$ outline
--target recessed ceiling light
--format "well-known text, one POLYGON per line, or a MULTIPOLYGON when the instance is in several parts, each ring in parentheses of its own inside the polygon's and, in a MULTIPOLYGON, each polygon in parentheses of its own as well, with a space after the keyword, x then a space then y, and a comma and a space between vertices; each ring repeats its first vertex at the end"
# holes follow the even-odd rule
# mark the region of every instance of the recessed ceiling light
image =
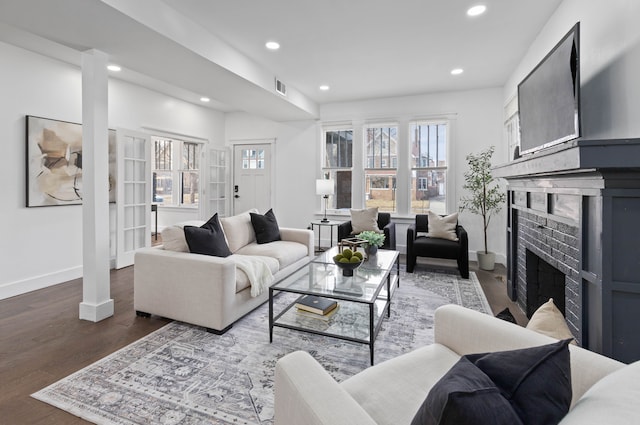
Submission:
POLYGON ((200 101, 205 102, 209 102, 210 100, 210 98, 206 97, 202 97, 201 96, 200 101))
POLYGON ((277 42, 273 41, 269 41, 264 45, 270 50, 277 50, 280 48, 280 44, 277 42))
POLYGON ((107 68, 108 70, 116 72, 120 72, 121 71, 121 67, 116 65, 108 65, 107 68))
POLYGON ((463 73, 465 71, 461 68, 456 68, 452 70, 451 71, 451 75, 459 75, 463 73))
POLYGON ((477 5, 472 7, 467 10, 467 15, 470 16, 477 16, 483 14, 486 10, 486 6, 484 5, 477 5))
POLYGON ((330 86, 326 85, 321 85, 320 84, 319 89, 323 91, 328 91, 330 88, 330 86))

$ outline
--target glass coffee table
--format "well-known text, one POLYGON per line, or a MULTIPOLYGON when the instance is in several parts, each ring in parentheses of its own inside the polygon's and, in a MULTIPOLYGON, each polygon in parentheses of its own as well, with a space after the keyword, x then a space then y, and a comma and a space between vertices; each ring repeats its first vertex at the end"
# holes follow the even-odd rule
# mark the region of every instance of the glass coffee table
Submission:
POLYGON ((377 255, 364 262, 350 277, 343 276, 341 269, 333 263, 332 257, 338 252, 338 247, 333 247, 287 277, 269 288, 269 324, 270 342, 273 342, 273 328, 278 327, 327 336, 369 345, 370 349, 370 362, 374 364, 374 341, 381 327, 385 314, 390 317, 391 299, 394 291, 399 284, 399 252, 391 250, 379 250, 377 255), (306 295, 312 295, 336 300, 339 308, 325 316, 309 314, 298 310, 295 305, 298 299, 306 295), (274 296, 279 293, 292 293, 291 301, 286 303, 277 313, 274 309, 274 296))

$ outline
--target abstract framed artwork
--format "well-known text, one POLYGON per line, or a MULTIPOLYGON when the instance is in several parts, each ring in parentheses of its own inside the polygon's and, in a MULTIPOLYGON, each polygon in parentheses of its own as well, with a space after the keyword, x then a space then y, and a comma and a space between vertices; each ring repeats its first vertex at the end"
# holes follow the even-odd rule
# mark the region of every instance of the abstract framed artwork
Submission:
MULTIPOLYGON (((32 116, 26 116, 27 200, 27 207, 34 207, 64 205, 76 205, 82 203, 82 124, 32 116)), ((115 202, 115 177, 116 173, 115 148, 115 130, 109 130, 109 202, 115 202)))

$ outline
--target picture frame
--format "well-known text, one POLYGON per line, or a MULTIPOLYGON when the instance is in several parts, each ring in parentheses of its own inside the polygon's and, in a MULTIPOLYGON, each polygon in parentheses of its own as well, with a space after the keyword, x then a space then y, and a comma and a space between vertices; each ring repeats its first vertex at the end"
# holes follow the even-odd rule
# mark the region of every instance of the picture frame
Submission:
MULTIPOLYGON (((82 203, 82 124, 28 115, 26 115, 26 207, 33 207, 69 205, 78 205, 82 203)), ((109 146, 109 202, 115 202, 116 188, 115 182, 116 170, 116 137, 115 130, 109 130, 108 140, 109 146)))

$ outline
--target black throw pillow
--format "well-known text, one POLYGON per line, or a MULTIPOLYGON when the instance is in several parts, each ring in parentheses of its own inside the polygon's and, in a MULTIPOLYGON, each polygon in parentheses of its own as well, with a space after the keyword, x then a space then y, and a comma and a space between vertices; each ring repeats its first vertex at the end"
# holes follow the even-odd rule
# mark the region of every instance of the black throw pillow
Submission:
POLYGON ((511 405, 502 395, 490 378, 463 356, 433 387, 412 421, 410 425, 477 425, 481 424, 504 425, 522 425, 521 421, 511 405))
POLYGON ((552 344, 524 349, 480 354, 474 354, 465 356, 489 377, 494 382, 506 399, 508 399, 524 425, 555 425, 569 412, 572 396, 569 344, 573 339, 566 339, 552 344))
POLYGON ((496 314, 496 316, 495 317, 500 319, 512 323, 517 324, 517 322, 515 318, 511 312, 510 311, 508 307, 496 314))
POLYGON ((412 421, 410 425, 447 425, 451 424, 498 425, 509 423, 521 425, 556 425, 568 412, 572 396, 570 366, 570 356, 568 346, 571 338, 556 343, 524 349, 480 354, 472 354, 464 356, 433 387, 412 421), (497 400, 496 393, 504 402, 497 400))
POLYGON ((258 244, 262 244, 271 242, 281 240, 278 223, 272 209, 271 209, 263 215, 255 213, 250 213, 251 220, 258 244))
POLYGON ((218 219, 217 213, 204 224, 200 227, 194 226, 184 226, 185 239, 191 253, 201 254, 220 257, 226 257, 232 254, 228 246, 222 229, 218 219))

